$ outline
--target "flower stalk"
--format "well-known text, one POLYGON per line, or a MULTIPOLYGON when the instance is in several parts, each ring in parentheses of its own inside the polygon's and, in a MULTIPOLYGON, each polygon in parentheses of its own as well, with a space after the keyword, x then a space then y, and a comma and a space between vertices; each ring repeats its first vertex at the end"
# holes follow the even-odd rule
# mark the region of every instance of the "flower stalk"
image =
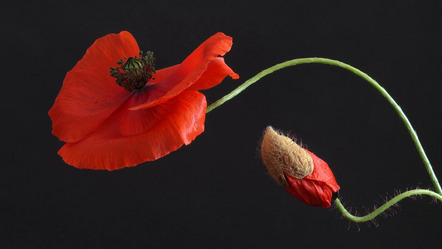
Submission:
POLYGON ((336 198, 334 202, 340 212, 348 219, 354 222, 363 222, 370 221, 383 212, 403 199, 409 197, 417 195, 428 195, 442 202, 442 189, 434 172, 431 164, 425 152, 416 132, 411 123, 401 108, 389 94, 379 83, 362 71, 350 65, 333 59, 312 57, 310 58, 302 58, 290 60, 273 66, 262 71, 245 82, 228 94, 208 106, 206 113, 208 113, 231 99, 262 78, 274 72, 287 67, 305 64, 310 64, 314 63, 319 64, 325 64, 340 67, 349 71, 357 75, 365 80, 372 86, 389 102, 401 119, 408 131, 412 139, 436 191, 418 189, 407 191, 396 196, 372 212, 366 215, 361 217, 350 214, 348 210, 344 207, 339 198, 336 198))
POLYGON ((424 189, 413 189, 415 190, 410 190, 402 193, 398 195, 391 199, 381 206, 370 213, 366 215, 362 216, 357 216, 353 215, 346 209, 338 198, 335 199, 335 204, 338 209, 343 215, 343 216, 352 221, 356 223, 366 222, 372 220, 392 206, 396 204, 405 198, 414 196, 425 195, 432 197, 442 202, 442 196, 432 191, 424 189))
POLYGON ((349 71, 361 77, 374 87, 391 105, 400 117, 407 129, 418 151, 420 156, 438 194, 442 196, 442 189, 434 172, 431 164, 425 152, 416 132, 405 114, 397 103, 379 83, 362 71, 348 64, 336 60, 324 58, 311 57, 309 58, 302 58, 290 60, 273 66, 262 71, 248 80, 228 94, 208 106, 206 113, 208 113, 236 96, 248 87, 262 78, 274 72, 287 67, 305 64, 310 64, 314 63, 319 64, 325 64, 340 67, 349 71))

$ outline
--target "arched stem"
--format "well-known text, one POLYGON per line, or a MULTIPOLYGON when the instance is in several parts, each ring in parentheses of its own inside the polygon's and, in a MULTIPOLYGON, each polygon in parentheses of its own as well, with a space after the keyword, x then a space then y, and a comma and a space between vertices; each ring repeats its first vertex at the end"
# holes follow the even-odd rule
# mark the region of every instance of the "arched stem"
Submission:
POLYGON ((415 145, 422 160, 438 194, 442 196, 442 189, 434 172, 430 162, 418 138, 417 134, 406 116, 400 107, 382 86, 381 86, 373 79, 365 73, 354 67, 345 63, 335 60, 324 58, 319 58, 314 57, 310 58, 302 58, 290 60, 273 66, 262 71, 242 84, 231 92, 207 107, 207 113, 208 113, 234 97, 251 85, 267 75, 284 68, 297 65, 314 63, 319 64, 324 64, 336 66, 343 68, 359 76, 364 79, 374 87, 391 105, 400 117, 407 129, 415 145))
POLYGON ((335 204, 340 212, 344 215, 343 216, 352 221, 358 223, 362 222, 366 222, 372 220, 380 214, 403 199, 411 196, 422 195, 427 195, 432 197, 442 202, 442 196, 432 191, 423 189, 413 189, 415 190, 410 190, 400 194, 391 199, 381 206, 370 213, 364 216, 357 216, 353 215, 346 209, 338 198, 335 199, 335 204))

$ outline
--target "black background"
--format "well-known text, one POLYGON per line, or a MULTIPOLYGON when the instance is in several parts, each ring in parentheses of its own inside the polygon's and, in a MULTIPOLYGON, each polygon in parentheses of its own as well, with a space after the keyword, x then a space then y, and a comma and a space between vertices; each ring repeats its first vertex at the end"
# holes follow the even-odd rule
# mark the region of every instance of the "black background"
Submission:
POLYGON ((155 1, 19 1, 3 4, 1 12, 2 48, 2 164, 0 174, 0 248, 441 248, 442 205, 426 197, 402 201, 393 216, 377 219, 379 226, 349 224, 337 210, 317 208, 304 205, 271 180, 257 154, 258 143, 265 127, 271 125, 297 136, 314 152, 329 163, 341 187, 340 194, 347 205, 360 212, 382 202, 384 197, 412 187, 430 188, 432 184, 404 126, 388 103, 363 80, 341 69, 323 65, 304 65, 282 70, 263 79, 206 117, 206 131, 191 144, 159 160, 115 172, 79 170, 65 164, 56 153, 63 143, 51 134, 51 122, 47 114, 60 90, 64 77, 96 39, 107 34, 128 30, 133 34, 142 49, 155 51, 158 69, 179 63, 208 37, 219 31, 234 37, 233 49, 225 56, 227 64, 241 76, 240 80, 227 79, 219 86, 204 92, 210 104, 263 69, 289 59, 314 56, 337 59, 359 68, 380 82, 398 102, 409 117, 418 133, 437 174, 442 177, 441 130, 442 34, 442 9, 438 1, 155 1))

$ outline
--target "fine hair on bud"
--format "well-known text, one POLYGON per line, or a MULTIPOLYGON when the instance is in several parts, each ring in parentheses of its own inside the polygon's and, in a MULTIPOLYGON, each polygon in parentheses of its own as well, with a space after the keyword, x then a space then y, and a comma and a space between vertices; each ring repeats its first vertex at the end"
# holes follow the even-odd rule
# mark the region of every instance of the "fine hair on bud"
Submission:
POLYGON ((261 156, 264 164, 267 168, 272 178, 280 185, 288 185, 284 173, 296 178, 301 179, 312 173, 314 166, 311 156, 300 146, 290 138, 281 134, 280 132, 276 131, 269 125, 265 130, 261 146, 261 156))

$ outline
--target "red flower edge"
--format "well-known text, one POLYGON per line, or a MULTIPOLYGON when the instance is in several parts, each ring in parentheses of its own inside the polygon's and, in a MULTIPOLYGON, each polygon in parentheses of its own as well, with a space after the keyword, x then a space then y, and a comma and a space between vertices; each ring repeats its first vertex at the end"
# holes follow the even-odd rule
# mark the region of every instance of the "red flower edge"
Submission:
POLYGON ((327 208, 331 206, 332 195, 337 192, 340 188, 332 172, 327 163, 308 150, 304 149, 311 157, 313 161, 314 167, 313 172, 301 179, 298 179, 287 174, 284 174, 286 178, 288 184, 285 188, 289 193, 297 198, 301 201, 309 205, 322 207, 327 208))
POLYGON ((188 145, 203 132, 207 103, 204 95, 198 91, 216 86, 227 76, 236 79, 240 77, 226 65, 222 56, 229 51, 232 45, 232 38, 221 33, 216 34, 206 40, 180 64, 156 71, 153 79, 148 82, 149 86, 142 89, 129 92, 117 85, 109 73, 110 67, 116 66, 116 62, 124 57, 136 57, 140 50, 136 41, 129 32, 124 31, 118 34, 110 34, 96 40, 83 57, 66 76, 61 89, 49 114, 53 124, 53 134, 66 143, 58 152, 67 164, 80 168, 114 170, 134 166, 143 162, 156 160, 178 149, 184 144, 188 145))

